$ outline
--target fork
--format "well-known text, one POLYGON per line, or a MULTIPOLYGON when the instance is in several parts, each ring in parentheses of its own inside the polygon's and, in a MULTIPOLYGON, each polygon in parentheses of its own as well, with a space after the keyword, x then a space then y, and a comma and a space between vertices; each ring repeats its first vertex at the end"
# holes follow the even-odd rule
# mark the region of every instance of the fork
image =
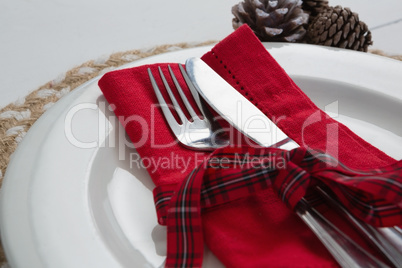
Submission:
MULTIPOLYGON (((199 109, 203 115, 201 119, 196 113, 185 95, 172 70, 169 64, 168 68, 170 75, 181 98, 191 117, 192 121, 188 120, 184 114, 177 101, 160 67, 158 69, 160 76, 173 105, 168 105, 159 89, 150 69, 148 71, 150 78, 162 111, 169 126, 181 144, 190 149, 205 151, 211 151, 229 144, 229 140, 224 138, 219 135, 219 128, 214 120, 209 120, 211 116, 202 104, 199 96, 194 86, 186 75, 185 79, 188 86, 193 97, 196 102, 199 109), (182 124, 178 123, 169 108, 174 108, 182 124)), ((182 72, 185 72, 182 66, 180 65, 182 72)))
MULTIPOLYGON (((193 150, 201 150, 205 151, 212 150, 225 146, 229 144, 229 140, 214 134, 214 130, 219 129, 219 126, 214 125, 214 121, 203 104, 198 93, 181 64, 179 64, 179 68, 190 92, 203 117, 202 119, 196 114, 177 80, 170 66, 168 68, 170 76, 185 106, 193 121, 187 119, 177 101, 160 67, 158 67, 159 75, 170 98, 173 105, 168 105, 163 96, 158 86, 152 71, 148 69, 149 77, 163 113, 168 124, 174 134, 180 143, 186 147, 193 150), (181 122, 177 122, 170 109, 171 107, 175 110, 181 122)), ((345 234, 327 220, 318 211, 311 207, 307 200, 303 199, 296 208, 296 213, 316 235, 342 267, 388 267, 385 264, 373 256, 358 245, 345 234)))

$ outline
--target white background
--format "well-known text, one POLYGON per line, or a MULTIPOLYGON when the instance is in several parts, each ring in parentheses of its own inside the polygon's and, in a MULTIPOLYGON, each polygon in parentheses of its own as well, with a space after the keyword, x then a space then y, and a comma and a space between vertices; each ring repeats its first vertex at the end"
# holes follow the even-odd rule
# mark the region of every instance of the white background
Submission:
MULTIPOLYGON (((233 31, 231 24, 231 7, 240 0, 201 0, 196 1, 182 0, 154 1, 125 0, 0 0, 0 107, 22 98, 43 84, 56 78, 68 70, 89 60, 100 58, 115 52, 146 48, 157 45, 184 42, 195 42, 211 40, 220 40, 233 31)), ((374 46, 391 54, 402 54, 402 0, 385 0, 381 1, 369 0, 330 0, 330 5, 340 5, 349 7, 360 15, 360 19, 367 23, 373 31, 374 46)))

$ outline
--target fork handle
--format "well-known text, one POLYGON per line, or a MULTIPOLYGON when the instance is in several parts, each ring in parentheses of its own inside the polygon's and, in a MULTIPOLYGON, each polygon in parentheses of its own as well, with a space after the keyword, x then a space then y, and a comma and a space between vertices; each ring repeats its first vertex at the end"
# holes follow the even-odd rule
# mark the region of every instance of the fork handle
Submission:
POLYGON ((389 239, 390 235, 401 239, 402 236, 398 233, 396 229, 392 227, 384 228, 376 228, 367 224, 364 222, 357 219, 347 211, 347 209, 335 199, 331 196, 323 189, 321 187, 317 187, 318 192, 328 203, 348 220, 354 226, 356 230, 360 232, 365 239, 373 246, 379 250, 383 255, 386 258, 396 267, 402 267, 402 252, 395 247, 389 239))
POLYGON ((311 229, 330 252, 337 261, 341 267, 388 267, 388 266, 367 252, 363 249, 336 227, 322 216, 319 212, 312 208, 306 200, 302 199, 299 203, 296 209, 297 214, 311 229))
MULTIPOLYGON (((317 187, 318 192, 336 209, 347 218, 368 241, 383 254, 386 259, 392 263, 396 267, 402 267, 402 254, 393 245, 385 234, 377 229, 367 224, 356 219, 338 202, 331 197, 321 188, 317 187)), ((316 234, 331 252, 337 260, 342 266, 341 262, 345 262, 345 264, 350 264, 350 261, 356 262, 360 260, 353 260, 353 258, 346 258, 348 253, 341 248, 336 247, 339 244, 330 237, 326 238, 321 238, 319 232, 313 230, 321 227, 321 232, 325 231, 326 227, 324 223, 320 221, 315 221, 314 212, 312 215, 306 200, 304 205, 306 214, 302 216, 297 211, 297 213, 302 219, 316 234), (319 226, 320 223, 324 225, 319 226), (335 255, 339 256, 338 259, 335 255), (328 241, 329 238, 332 241, 328 241)), ((299 146, 291 139, 287 138, 274 145, 282 149, 292 149, 299 146)), ((344 240, 352 241, 347 236, 342 233, 343 239, 344 240)), ((394 236, 398 237, 396 228, 394 231, 394 236)), ((327 221, 321 214, 320 216, 323 220, 327 221)), ((372 255, 364 251, 366 255, 372 256, 372 255)), ((315 211, 315 215, 319 212, 315 211)), ((386 228, 387 230, 393 228, 386 228)), ((339 229, 337 232, 341 232, 339 229)))

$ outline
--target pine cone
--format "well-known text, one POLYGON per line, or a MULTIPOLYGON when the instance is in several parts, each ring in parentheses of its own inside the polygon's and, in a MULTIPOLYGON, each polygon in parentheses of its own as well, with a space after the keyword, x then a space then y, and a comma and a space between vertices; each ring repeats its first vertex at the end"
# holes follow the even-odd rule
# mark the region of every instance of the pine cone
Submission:
POLYGON ((310 16, 309 21, 313 21, 316 16, 323 11, 329 7, 328 2, 327 0, 303 0, 302 7, 302 8, 305 12, 310 14, 310 16))
POLYGON ((303 12, 301 7, 302 1, 298 0, 246 0, 232 7, 232 12, 235 17, 233 20, 233 28, 236 29, 247 23, 261 41, 284 42, 295 42, 303 39, 306 33, 306 29, 302 27, 308 23, 308 14, 303 12))
POLYGON ((327 8, 324 12, 319 13, 317 16, 309 25, 307 33, 307 38, 309 43, 328 46, 350 49, 367 52, 368 46, 373 44, 371 32, 368 30, 368 26, 363 22, 359 20, 358 14, 353 12, 348 8, 343 8, 339 6, 327 8))

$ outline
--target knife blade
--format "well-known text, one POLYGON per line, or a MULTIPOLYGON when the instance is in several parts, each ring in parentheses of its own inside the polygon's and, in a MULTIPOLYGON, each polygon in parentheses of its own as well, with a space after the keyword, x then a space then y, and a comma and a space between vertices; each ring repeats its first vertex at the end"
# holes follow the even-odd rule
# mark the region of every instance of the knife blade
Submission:
POLYGON ((265 147, 274 146, 284 149, 292 149, 299 146, 292 140, 280 129, 263 113, 252 103, 234 88, 203 61, 199 58, 191 58, 186 61, 186 66, 187 74, 201 96, 217 113, 243 134, 258 144, 265 147))

